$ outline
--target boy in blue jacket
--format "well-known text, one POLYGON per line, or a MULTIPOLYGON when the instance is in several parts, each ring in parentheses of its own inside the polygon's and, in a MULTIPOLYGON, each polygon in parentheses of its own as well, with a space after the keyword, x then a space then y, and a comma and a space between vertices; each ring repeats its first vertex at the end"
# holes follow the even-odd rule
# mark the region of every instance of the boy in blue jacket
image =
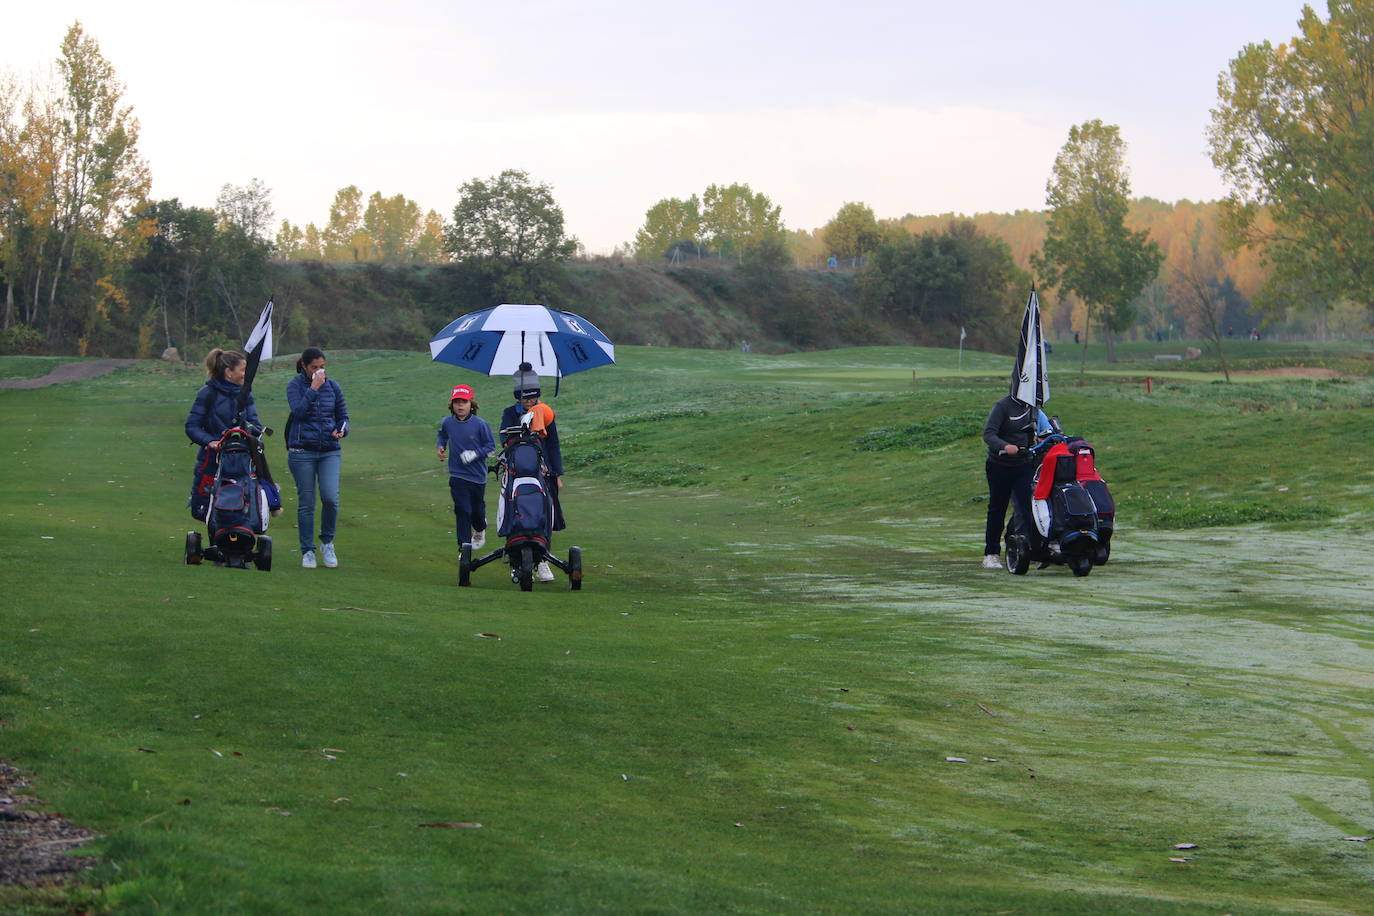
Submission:
POLYGON ((450 491, 453 500, 458 544, 471 543, 474 550, 479 550, 484 546, 487 523, 484 493, 488 474, 487 457, 497 449, 489 424, 476 416, 477 408, 473 391, 468 385, 457 385, 452 390, 449 407, 450 415, 443 420, 437 433, 436 447, 438 459, 444 460, 447 452, 450 491))

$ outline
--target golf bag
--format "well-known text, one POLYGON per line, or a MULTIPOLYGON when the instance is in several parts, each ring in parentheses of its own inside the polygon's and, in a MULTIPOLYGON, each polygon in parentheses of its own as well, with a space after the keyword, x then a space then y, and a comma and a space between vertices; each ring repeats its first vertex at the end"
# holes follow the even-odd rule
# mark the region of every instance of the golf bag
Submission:
POLYGON ((524 591, 531 591, 535 567, 543 561, 567 573, 573 590, 581 589, 582 574, 581 549, 571 546, 566 562, 553 554, 551 546, 552 532, 563 528, 555 481, 548 469, 540 437, 526 426, 501 430, 504 443, 496 469, 500 487, 497 509, 496 534, 506 542, 484 557, 474 557, 471 544, 460 545, 459 586, 471 585, 471 571, 503 557, 510 566, 512 579, 524 591))
POLYGON ((1032 560, 1039 561, 1042 568, 1052 564, 1067 564, 1076 576, 1087 576, 1094 567, 1108 563, 1115 518, 1115 506, 1106 483, 1095 468, 1095 449, 1083 439, 1056 432, 1037 445, 1033 452, 1036 465, 1031 501, 1034 529, 1028 536, 1019 533, 1016 519, 1008 526, 1006 538, 1008 570, 1015 574, 1024 574, 1032 560))
POLYGON ((534 562, 540 561, 550 548, 555 511, 554 501, 549 492, 549 475, 542 447, 537 436, 522 426, 520 432, 508 440, 502 451, 499 463, 500 497, 498 508, 498 536, 505 538, 508 549, 530 544, 539 555, 534 562))
POLYGON ((271 509, 279 505, 279 497, 266 466, 265 454, 259 438, 244 428, 234 427, 225 431, 219 440, 218 457, 213 477, 207 480, 203 470, 211 462, 208 448, 206 462, 199 468, 197 486, 192 497, 193 512, 198 508, 204 513, 201 519, 205 524, 210 546, 204 547, 200 531, 187 532, 186 564, 198 565, 206 558, 218 565, 244 569, 251 560, 257 568, 265 571, 271 569, 271 539, 266 535, 271 509))

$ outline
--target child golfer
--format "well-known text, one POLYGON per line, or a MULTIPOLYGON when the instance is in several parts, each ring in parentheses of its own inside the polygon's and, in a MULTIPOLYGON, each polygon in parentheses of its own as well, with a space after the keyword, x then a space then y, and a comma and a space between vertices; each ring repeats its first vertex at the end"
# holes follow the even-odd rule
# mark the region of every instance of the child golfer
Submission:
POLYGON ((484 547, 487 524, 484 493, 488 472, 486 458, 497 449, 489 425, 478 416, 473 390, 467 385, 457 385, 452 390, 449 407, 450 415, 444 419, 438 430, 436 446, 438 459, 444 460, 447 452, 450 491, 453 501, 458 544, 471 543, 474 550, 484 547))

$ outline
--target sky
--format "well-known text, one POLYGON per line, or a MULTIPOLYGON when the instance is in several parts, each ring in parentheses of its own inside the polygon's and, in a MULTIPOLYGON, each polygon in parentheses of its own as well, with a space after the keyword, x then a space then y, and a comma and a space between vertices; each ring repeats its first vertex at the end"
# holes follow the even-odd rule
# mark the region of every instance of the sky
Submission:
POLYGON ((1009 2, 695 0, 691 3, 397 0, 245 0, 212 4, 193 0, 55 1, 6 10, 1 68, 23 79, 48 79, 66 29, 78 19, 114 68, 141 125, 139 147, 153 174, 152 196, 210 208, 224 185, 261 180, 271 189, 276 221, 323 226, 336 191, 350 184, 389 197, 399 193, 450 218, 463 183, 514 168, 551 187, 571 233, 594 255, 631 243, 649 208, 662 198, 698 196, 711 184, 745 183, 780 207, 788 229, 819 229, 847 202, 865 202, 879 218, 1043 208, 1049 171, 1072 126, 1095 118, 1121 126, 1134 197, 1215 200, 1226 192, 1207 155, 1205 134, 1219 76, 1246 44, 1291 38, 1303 5, 1295 0, 1056 0, 1009 2))

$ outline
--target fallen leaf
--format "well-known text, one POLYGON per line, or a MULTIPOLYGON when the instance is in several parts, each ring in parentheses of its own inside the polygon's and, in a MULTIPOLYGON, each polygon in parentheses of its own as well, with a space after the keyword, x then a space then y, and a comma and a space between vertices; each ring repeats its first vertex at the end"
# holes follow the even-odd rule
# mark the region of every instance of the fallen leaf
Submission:
POLYGON ((191 804, 191 800, 189 798, 185 798, 180 801, 176 804, 183 806, 188 806, 191 804))
POLYGON ((169 603, 173 600, 169 597, 163 597, 161 600, 162 603, 169 603))
POLYGON ((622 780, 627 782, 630 781, 630 776, 629 778, 627 774, 622 773, 621 776, 622 780))
POLYGON ((152 754, 158 753, 154 750, 139 746, 136 751, 152 754))
POLYGON ((481 638, 501 640, 503 638, 500 635, 492 633, 479 633, 474 635, 479 638, 481 638))
POLYGON ((223 757, 222 753, 212 748, 207 746, 203 746, 202 749, 208 750, 217 757, 223 757))
POLYGON ((332 748, 327 747, 322 749, 322 753, 329 753, 339 754, 347 752, 342 749, 332 748))
POLYGON ((1187 857, 1170 857, 1169 860, 1170 862, 1179 863, 1185 863, 1191 860, 1187 857))
POLYGON ((56 539, 52 536, 40 536, 41 539, 49 540, 53 540, 56 539))
POLYGON ((1367 842, 1374 838, 1369 836, 1352 836, 1343 838, 1345 841, 1358 842, 1367 842))
POLYGON ((276 814, 283 817, 291 817, 291 812, 275 807, 270 807, 264 810, 268 813, 276 814))
POLYGON ((743 828, 745 825, 741 823, 737 822, 732 825, 737 828, 743 828))
POLYGON ((1198 848, 1197 844, 1191 843, 1178 843, 1172 848, 1179 850, 1189 850, 1198 848))
POLYGON ((946 762, 957 763, 964 763, 968 762, 966 758, 949 756, 945 758, 946 762))
POLYGON ((998 758, 985 757, 982 758, 983 762, 993 763, 1000 762, 998 758))
POLYGON ((474 822, 432 822, 417 825, 422 828, 439 828, 462 829, 482 829, 482 824, 474 822))
POLYGON ((351 799, 344 797, 338 797, 333 800, 333 804, 347 803, 351 803, 351 799))

